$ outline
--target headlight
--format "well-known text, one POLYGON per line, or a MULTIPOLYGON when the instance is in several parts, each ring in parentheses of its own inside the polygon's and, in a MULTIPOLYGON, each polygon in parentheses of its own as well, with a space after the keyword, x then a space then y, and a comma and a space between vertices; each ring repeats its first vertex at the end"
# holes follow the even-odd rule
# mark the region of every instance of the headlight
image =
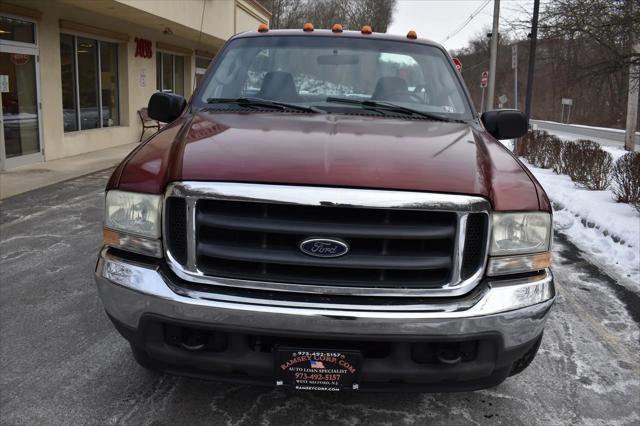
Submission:
POLYGON ((550 248, 551 232, 551 214, 542 212, 532 212, 530 213, 494 213, 492 223, 492 233, 490 251, 490 256, 487 268, 487 275, 492 276, 504 275, 529 272, 549 268, 551 260, 550 248))
POLYGON ((106 198, 105 226, 108 228, 151 238, 159 238, 161 235, 161 195, 143 194, 113 190, 107 193, 106 198))
POLYGON ((541 212, 530 213, 493 213, 492 235, 490 255, 493 256, 519 254, 543 252, 549 250, 550 237, 551 233, 551 219, 550 214, 541 212))
POLYGON ((161 214, 162 196, 158 195, 136 193, 113 190, 107 192, 106 198, 105 215, 104 243, 109 246, 156 257, 162 257, 161 236, 161 214))

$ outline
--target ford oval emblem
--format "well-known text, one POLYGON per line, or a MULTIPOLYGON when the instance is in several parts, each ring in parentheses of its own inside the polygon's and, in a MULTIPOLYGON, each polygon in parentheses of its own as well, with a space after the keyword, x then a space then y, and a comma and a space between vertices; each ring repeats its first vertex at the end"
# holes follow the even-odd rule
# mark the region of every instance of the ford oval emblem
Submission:
POLYGON ((301 242, 299 246, 300 250, 304 253, 311 256, 325 258, 330 258, 343 256, 349 251, 349 247, 347 243, 338 239, 320 238, 308 238, 301 242))

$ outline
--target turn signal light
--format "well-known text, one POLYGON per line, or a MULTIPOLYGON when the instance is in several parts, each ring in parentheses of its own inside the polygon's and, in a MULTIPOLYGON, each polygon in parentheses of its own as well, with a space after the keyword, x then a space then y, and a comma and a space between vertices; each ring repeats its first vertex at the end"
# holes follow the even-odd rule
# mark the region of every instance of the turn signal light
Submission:
POLYGON ((152 239, 145 237, 128 234, 105 228, 103 228, 103 244, 106 246, 157 258, 162 258, 163 254, 161 240, 157 239, 152 239))
POLYGON ((414 31, 412 30, 407 33, 407 38, 410 39, 417 39, 417 33, 414 31))
POLYGON ((314 30, 314 27, 312 23, 311 23, 308 22, 303 25, 303 31, 305 31, 310 32, 314 30))
POLYGON ((258 27, 258 32, 268 32, 268 25, 264 23, 260 23, 258 27))
POLYGON ((108 246, 114 247, 118 247, 120 243, 120 241, 118 233, 109 229, 105 228, 103 228, 103 243, 108 246))
POLYGON ((487 276, 495 276, 522 273, 546 269, 551 265, 551 253, 547 251, 539 253, 513 256, 506 256, 490 257, 487 268, 487 276))
POLYGON ((332 32, 339 33, 343 32, 343 28, 341 24, 334 24, 332 27, 332 32))
POLYGON ((367 25, 364 25, 361 29, 361 33, 364 34, 371 34, 373 32, 371 26, 367 25))

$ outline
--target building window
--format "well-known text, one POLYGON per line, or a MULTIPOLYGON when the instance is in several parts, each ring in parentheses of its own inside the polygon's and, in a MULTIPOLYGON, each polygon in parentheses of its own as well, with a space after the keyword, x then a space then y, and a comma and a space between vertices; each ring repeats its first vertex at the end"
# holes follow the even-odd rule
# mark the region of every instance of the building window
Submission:
POLYGON ((0 16, 0 39, 10 41, 35 44, 35 25, 34 23, 14 18, 4 17, 6 16, 0 16))
POLYGON ((61 33, 60 41, 61 55, 64 132, 115 126, 119 125, 118 88, 118 44, 106 42, 61 33))
POLYGON ((184 79, 185 75, 184 68, 185 63, 184 58, 185 57, 162 52, 157 52, 156 59, 156 84, 157 90, 171 92, 184 96, 184 79))
POLYGON ((200 56, 196 56, 196 71, 195 73, 196 87, 198 86, 203 78, 210 63, 211 59, 206 57, 200 56))
POLYGON ((201 56, 197 56, 196 59, 196 68, 198 69, 202 69, 206 71, 211 61, 211 59, 206 57, 201 56))

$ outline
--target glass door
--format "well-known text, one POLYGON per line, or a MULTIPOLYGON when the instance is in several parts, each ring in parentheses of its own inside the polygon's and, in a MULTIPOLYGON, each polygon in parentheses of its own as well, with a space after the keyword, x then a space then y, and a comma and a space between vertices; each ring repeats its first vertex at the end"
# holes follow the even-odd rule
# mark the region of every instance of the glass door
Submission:
MULTIPOLYGON (((37 48, 33 46, 25 46, 17 40, 7 40, 3 36, 0 40, 0 60, 1 130, 2 142, 0 148, 0 169, 10 168, 33 162, 42 161, 41 148, 40 113, 39 106, 37 48)), ((27 22, 18 20, 21 26, 14 25, 8 26, 12 30, 20 29, 24 30, 27 22)), ((12 23, 10 19, 2 17, 2 24, 12 23)))

